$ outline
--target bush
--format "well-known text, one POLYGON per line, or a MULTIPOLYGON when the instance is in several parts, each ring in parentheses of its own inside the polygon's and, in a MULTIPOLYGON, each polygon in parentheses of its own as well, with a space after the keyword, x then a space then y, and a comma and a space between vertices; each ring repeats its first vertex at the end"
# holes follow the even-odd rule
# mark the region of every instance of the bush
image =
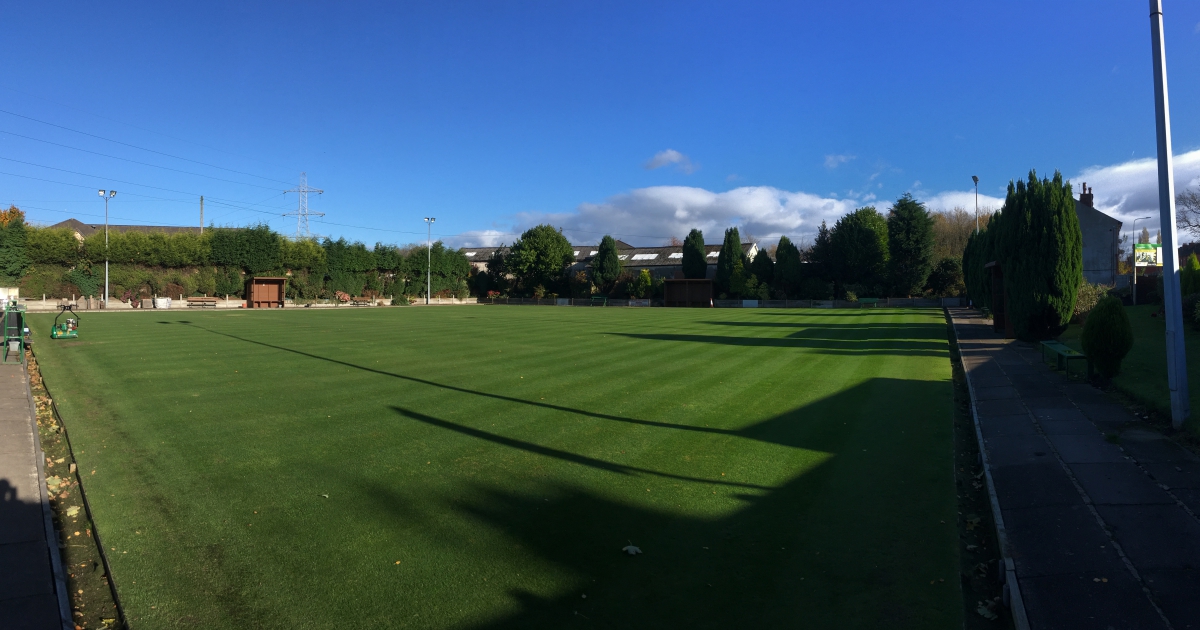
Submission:
POLYGON ((1195 318, 1197 304, 1200 304, 1200 292, 1184 295, 1181 300, 1181 307, 1184 324, 1190 323, 1194 326, 1200 326, 1200 323, 1195 318))
POLYGON ((1088 283, 1085 279, 1080 284, 1078 291, 1073 313, 1073 320, 1079 323, 1083 323, 1086 319, 1088 315, 1100 300, 1107 295, 1107 288, 1102 285, 1088 283))
POLYGON ((1113 297, 1105 297, 1092 309, 1084 325, 1081 339, 1084 352, 1101 375, 1107 378, 1111 378, 1119 374, 1121 361, 1129 352, 1133 343, 1133 335, 1130 321, 1120 301, 1113 297))

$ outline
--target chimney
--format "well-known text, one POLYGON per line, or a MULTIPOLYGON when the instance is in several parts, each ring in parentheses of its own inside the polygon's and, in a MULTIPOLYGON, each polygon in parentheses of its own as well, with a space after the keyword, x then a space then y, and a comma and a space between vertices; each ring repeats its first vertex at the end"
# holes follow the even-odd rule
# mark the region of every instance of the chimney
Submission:
POLYGON ((1080 203, 1088 207, 1093 207, 1093 198, 1092 190, 1087 185, 1085 181, 1082 186, 1079 198, 1080 203))

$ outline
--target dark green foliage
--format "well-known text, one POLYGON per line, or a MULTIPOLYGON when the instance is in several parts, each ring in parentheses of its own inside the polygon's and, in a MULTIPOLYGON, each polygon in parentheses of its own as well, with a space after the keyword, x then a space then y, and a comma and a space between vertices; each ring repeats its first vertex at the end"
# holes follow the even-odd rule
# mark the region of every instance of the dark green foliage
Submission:
POLYGON ((425 295, 427 284, 431 284, 431 295, 448 297, 459 294, 460 290, 467 287, 466 283, 470 275, 471 264, 461 251, 447 248, 441 241, 437 241, 430 247, 417 247, 410 250, 399 273, 406 283, 402 292, 409 295, 425 295), (431 268, 432 274, 426 275, 431 268))
POLYGON ((968 296, 977 308, 991 308, 991 271, 984 266, 997 259, 996 242, 1002 222, 1000 213, 994 213, 983 230, 970 236, 964 252, 962 264, 965 288, 968 296))
POLYGON ((781 292, 787 297, 796 297, 800 292, 801 285, 803 281, 802 272, 804 264, 801 260, 801 255, 797 247, 785 235, 781 237, 776 249, 774 276, 774 285, 777 291, 781 292))
POLYGON ((765 249, 759 249, 750 266, 750 272, 757 280, 759 285, 766 287, 773 285, 775 278, 775 261, 770 257, 765 249))
POLYGON ((1005 289, 1008 300, 1008 315, 1012 320, 1018 337, 1025 340, 1041 340, 1055 337, 1065 329, 1073 313, 1077 290, 1082 279, 1082 239, 1070 186, 1057 171, 1051 179, 1038 179, 1031 169, 1027 182, 1010 183, 1001 221, 1002 225, 997 245, 1004 267, 1005 289))
POLYGON ((98 277, 89 272, 77 267, 67 272, 63 278, 64 282, 74 285, 78 290, 79 295, 95 297, 100 296, 103 292, 103 270, 98 277))
POLYGON ((1101 299, 1088 316, 1082 332, 1081 343, 1083 349, 1097 371, 1106 378, 1111 378, 1119 374, 1121 362, 1133 346, 1133 334, 1130 320, 1118 298, 1110 296, 1101 299))
POLYGON ((921 293, 933 268, 933 255, 934 245, 933 220, 923 204, 915 200, 910 193, 906 193, 894 203, 887 219, 887 240, 889 251, 889 268, 892 281, 892 290, 895 295, 906 297, 921 293))
POLYGON ((826 282, 834 280, 834 249, 832 239, 832 233, 824 221, 822 221, 812 247, 808 252, 808 263, 811 267, 812 271, 806 275, 814 277, 826 282))
POLYGON ((81 252, 80 242, 75 238, 73 230, 65 228, 48 228, 26 227, 26 253, 32 263, 37 264, 48 264, 72 266, 78 262, 81 252))
POLYGON ((310 270, 322 277, 327 269, 327 257, 325 248, 314 239, 281 239, 281 266, 287 270, 296 270, 305 269, 310 270))
POLYGON ((747 261, 741 245, 741 241, 738 228, 734 227, 726 229, 722 246, 719 252, 714 280, 715 290, 718 295, 725 295, 731 298, 740 297, 744 289, 747 261))
POLYGON ((394 272, 400 269, 404 261, 404 254, 399 247, 392 245, 388 245, 381 243, 376 243, 374 250, 374 254, 377 267, 380 271, 390 272, 394 272))
POLYGON ((236 267, 228 266, 230 267, 220 267, 216 269, 214 291, 215 295, 222 295, 241 296, 244 291, 244 281, 239 269, 236 267))
MULTIPOLYGON (((210 243, 212 261, 216 266, 238 267, 250 274, 258 274, 282 268, 283 251, 282 238, 263 223, 249 228, 211 230, 210 243)), ((125 236, 131 236, 136 233, 130 233, 125 236)))
POLYGON ((703 279, 707 277, 708 263, 703 234, 699 229, 692 229, 684 240, 682 251, 682 270, 685 278, 692 279, 703 279))
MULTIPOLYGON (((597 252, 592 261, 592 275, 594 283, 604 291, 609 290, 611 285, 622 275, 622 264, 619 258, 615 241, 610 235, 605 235, 600 242, 597 252)), ((684 257, 688 256, 685 251, 684 257)))
POLYGON ((1195 321, 1195 314, 1197 309, 1197 305, 1200 305, 1200 292, 1195 293, 1185 294, 1181 299, 1181 304, 1182 316, 1184 323, 1190 323, 1194 326, 1200 328, 1200 322, 1195 321))
POLYGON ((31 263, 26 253, 26 233, 27 229, 22 214, 14 214, 10 220, 0 226, 0 278, 3 278, 5 283, 10 285, 23 275, 31 263))
POLYGON ((548 293, 555 292, 555 288, 563 284, 565 271, 574 259, 572 247, 560 231, 547 224, 542 224, 526 230, 511 247, 507 263, 509 269, 516 277, 524 290, 531 291, 537 286, 543 286, 548 293))
POLYGON ((830 240, 833 277, 840 283, 862 285, 866 291, 861 297, 871 293, 880 293, 886 277, 886 268, 888 261, 888 222, 873 207, 867 206, 841 217, 832 229, 830 240))
MULTIPOLYGON (((1181 295, 1186 295, 1194 293, 1200 293, 1200 261, 1194 251, 1187 258, 1183 265, 1181 265, 1181 295)), ((1185 314, 1189 312, 1185 310, 1185 314)))
POLYGON ((928 287, 932 294, 939 297, 955 296, 961 292, 963 283, 963 274, 961 261, 956 258, 946 257, 937 263, 928 277, 928 287))

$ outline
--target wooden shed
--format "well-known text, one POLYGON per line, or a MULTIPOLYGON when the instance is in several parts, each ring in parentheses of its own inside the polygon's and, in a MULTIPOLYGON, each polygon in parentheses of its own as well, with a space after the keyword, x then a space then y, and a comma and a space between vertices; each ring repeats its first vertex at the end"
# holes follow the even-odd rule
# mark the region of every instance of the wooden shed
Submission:
POLYGON ((286 277, 253 277, 246 280, 245 287, 246 304, 247 308, 283 308, 284 304, 286 277))
POLYGON ((713 307, 713 281, 708 279, 669 279, 664 281, 664 289, 665 307, 713 307))

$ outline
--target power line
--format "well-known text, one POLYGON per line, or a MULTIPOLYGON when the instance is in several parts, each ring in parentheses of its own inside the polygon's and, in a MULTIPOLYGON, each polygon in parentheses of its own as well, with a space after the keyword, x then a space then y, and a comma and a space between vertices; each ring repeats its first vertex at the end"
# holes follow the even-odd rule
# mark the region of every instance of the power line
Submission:
POLYGON ((9 115, 86 136, 167 157, 239 174, 275 182, 287 184, 286 182, 263 176, 227 168, 158 151, 112 139, 41 120, 6 110, 0 109, 0 113, 9 115))
POLYGON ((70 149, 99 156, 170 171, 191 175, 208 178, 224 182, 267 189, 273 189, 275 188, 246 182, 242 182, 217 177, 139 161, 127 158, 119 157, 68 145, 53 142, 7 131, 0 130, 1 133, 54 146, 70 149))

